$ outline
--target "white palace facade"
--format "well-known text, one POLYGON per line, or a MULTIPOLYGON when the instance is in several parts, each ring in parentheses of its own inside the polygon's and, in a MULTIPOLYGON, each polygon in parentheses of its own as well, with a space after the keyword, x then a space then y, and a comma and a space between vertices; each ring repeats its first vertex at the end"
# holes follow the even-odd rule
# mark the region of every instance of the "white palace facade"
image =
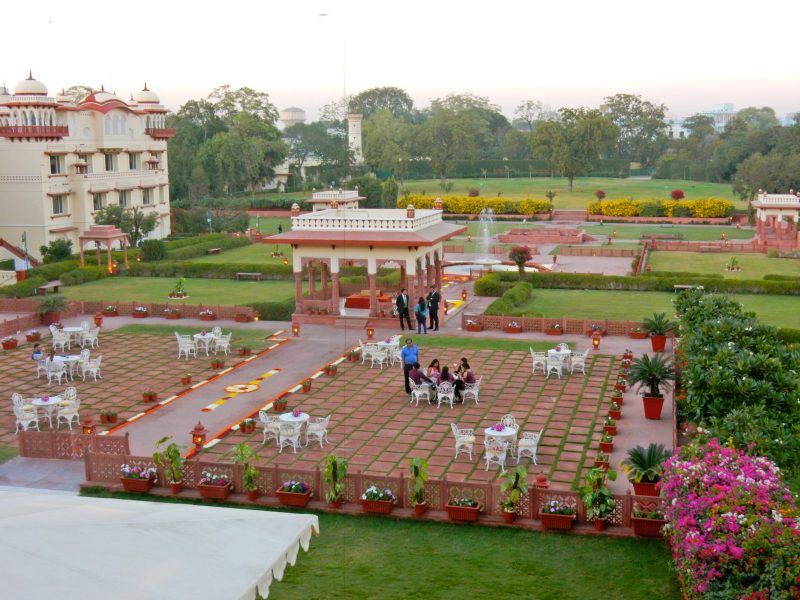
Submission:
POLYGON ((94 91, 78 103, 63 95, 49 96, 45 85, 30 76, 17 85, 12 93, 0 86, 0 238, 7 244, 20 247, 25 232, 29 254, 38 258, 40 246, 57 239, 70 239, 77 252, 78 238, 93 223, 95 214, 106 206, 118 204, 125 208, 139 207, 147 214, 154 212, 159 216, 158 227, 148 237, 161 238, 170 234, 170 210, 168 181, 167 140, 174 135, 174 130, 165 127, 166 110, 155 93, 145 87, 127 102, 104 90, 94 91))

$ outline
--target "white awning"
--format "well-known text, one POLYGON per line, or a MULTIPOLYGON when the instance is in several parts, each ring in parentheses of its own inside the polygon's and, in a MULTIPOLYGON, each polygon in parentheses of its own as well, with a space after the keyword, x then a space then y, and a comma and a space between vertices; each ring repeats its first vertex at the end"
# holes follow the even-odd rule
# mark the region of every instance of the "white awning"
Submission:
POLYGON ((3 541, 3 564, 5 573, 2 596, 9 598, 57 598, 61 599, 172 600, 179 598, 253 600, 257 586, 260 594, 266 598, 272 577, 281 580, 286 564, 294 564, 299 548, 307 550, 311 535, 319 532, 318 516, 230 508, 82 497, 72 495, 0 489, 0 537, 3 541))

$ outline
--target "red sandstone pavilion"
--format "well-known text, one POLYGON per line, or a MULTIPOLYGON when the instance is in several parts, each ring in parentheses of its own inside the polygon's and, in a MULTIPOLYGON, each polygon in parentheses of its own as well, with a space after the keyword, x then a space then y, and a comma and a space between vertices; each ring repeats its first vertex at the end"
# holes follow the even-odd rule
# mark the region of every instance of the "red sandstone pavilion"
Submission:
POLYGON ((757 198, 752 204, 756 209, 756 239, 759 244, 785 251, 789 251, 800 248, 800 235, 797 230, 798 218, 800 218, 800 191, 796 195, 792 189, 789 194, 767 194, 760 189, 757 198))
POLYGON ((358 191, 327 191, 314 194, 315 211, 301 215, 298 204, 292 206, 292 231, 265 238, 265 242, 291 244, 293 251, 293 269, 295 280, 295 313, 292 318, 299 322, 315 321, 317 314, 340 316, 340 265, 365 265, 367 269, 369 316, 373 318, 381 316, 390 317, 393 297, 400 290, 377 290, 377 272, 380 267, 400 268, 400 287, 406 287, 412 300, 425 295, 430 285, 440 287, 443 273, 443 242, 465 231, 465 227, 443 222, 440 201, 433 210, 417 210, 411 205, 404 209, 357 208, 358 191), (308 275, 308 295, 303 295, 303 270, 308 275), (329 206, 322 210, 318 208, 320 200, 327 200, 329 206), (321 280, 320 289, 315 286, 317 277, 321 280))

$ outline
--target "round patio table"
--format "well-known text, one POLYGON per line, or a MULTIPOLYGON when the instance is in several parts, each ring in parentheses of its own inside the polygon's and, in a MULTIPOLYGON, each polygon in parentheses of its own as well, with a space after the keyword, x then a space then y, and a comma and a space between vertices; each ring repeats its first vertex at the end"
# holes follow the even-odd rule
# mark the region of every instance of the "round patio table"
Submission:
POLYGON ((487 438, 491 437, 499 439, 505 438, 509 438, 509 441, 513 440, 516 436, 518 430, 504 425, 503 431, 498 431, 490 427, 489 427, 484 430, 487 438))
POLYGON ((280 415, 279 419, 283 422, 290 423, 305 423, 310 419, 310 415, 308 413, 302 412, 297 416, 294 416, 291 412, 280 415))
POLYGON ((74 375, 75 367, 80 360, 80 355, 55 355, 52 360, 55 362, 64 362, 69 376, 74 382, 74 375))
POLYGON ((209 348, 211 343, 215 337, 212 333, 198 333, 193 336, 197 343, 201 344, 207 356, 209 355, 209 348))
POLYGON ((55 395, 57 396, 42 397, 34 398, 31 402, 31 404, 43 410, 50 426, 52 429, 52 417, 53 413, 58 407, 61 400, 61 396, 55 395))

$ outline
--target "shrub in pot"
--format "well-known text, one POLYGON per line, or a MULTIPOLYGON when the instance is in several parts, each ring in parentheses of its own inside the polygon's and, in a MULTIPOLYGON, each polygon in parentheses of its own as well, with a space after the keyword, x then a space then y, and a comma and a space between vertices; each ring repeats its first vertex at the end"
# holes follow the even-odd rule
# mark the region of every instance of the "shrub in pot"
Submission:
POLYGON ((594 522, 596 530, 604 530, 606 526, 606 519, 613 513, 616 503, 610 490, 606 484, 606 477, 612 481, 616 480, 616 471, 611 470, 607 471, 602 468, 594 468, 589 470, 584 479, 584 485, 577 489, 586 511, 586 519, 594 522))
POLYGON ((242 442, 234 447, 232 456, 233 462, 243 465, 243 486, 247 494, 249 500, 254 501, 259 495, 257 482, 258 474, 256 467, 251 464, 251 461, 258 460, 256 453, 246 443, 242 442))
POLYGON ((421 458, 408 458, 412 481, 412 487, 410 496, 410 500, 414 506, 414 513, 418 516, 422 515, 427 509, 427 505, 425 497, 425 483, 428 479, 428 461, 421 458))
POLYGON ((527 467, 518 466, 516 470, 509 473, 507 479, 500 485, 500 492, 505 495, 499 506, 503 509, 503 517, 505 522, 510 523, 514 521, 517 517, 522 496, 528 491, 527 480, 527 467))
POLYGON ((668 331, 672 329, 673 325, 666 316, 666 313, 654 313, 652 316, 644 320, 644 325, 651 339, 651 345, 653 352, 663 352, 666 344, 666 335, 668 331))
POLYGON ((59 294, 47 294, 39 300, 35 309, 36 313, 40 315, 44 325, 49 325, 59 322, 61 313, 67 308, 67 302, 65 297, 59 294))
POLYGON ((659 495, 655 488, 656 483, 660 480, 664 467, 664 463, 671 454, 662 444, 651 443, 646 448, 640 445, 630 448, 627 453, 627 457, 618 464, 633 485, 635 494, 640 495, 655 496, 659 495))
POLYGON ((646 354, 633 361, 629 375, 629 381, 632 385, 636 385, 639 389, 646 388, 643 397, 645 417, 649 419, 660 419, 664 398, 660 389, 668 387, 675 378, 675 370, 671 362, 665 355, 656 353, 652 358, 646 354))
POLYGON ((162 468, 170 484, 171 490, 173 494, 180 493, 182 486, 184 460, 179 446, 173 442, 169 443, 162 451, 158 449, 171 439, 171 436, 166 436, 157 441, 156 446, 156 450, 153 454, 153 461, 156 466, 162 468))
POLYGON ((323 472, 323 481, 327 489, 325 496, 328 503, 332 506, 338 508, 344 502, 346 489, 347 464, 347 460, 343 458, 339 458, 332 454, 328 454, 325 460, 325 469, 323 472))

